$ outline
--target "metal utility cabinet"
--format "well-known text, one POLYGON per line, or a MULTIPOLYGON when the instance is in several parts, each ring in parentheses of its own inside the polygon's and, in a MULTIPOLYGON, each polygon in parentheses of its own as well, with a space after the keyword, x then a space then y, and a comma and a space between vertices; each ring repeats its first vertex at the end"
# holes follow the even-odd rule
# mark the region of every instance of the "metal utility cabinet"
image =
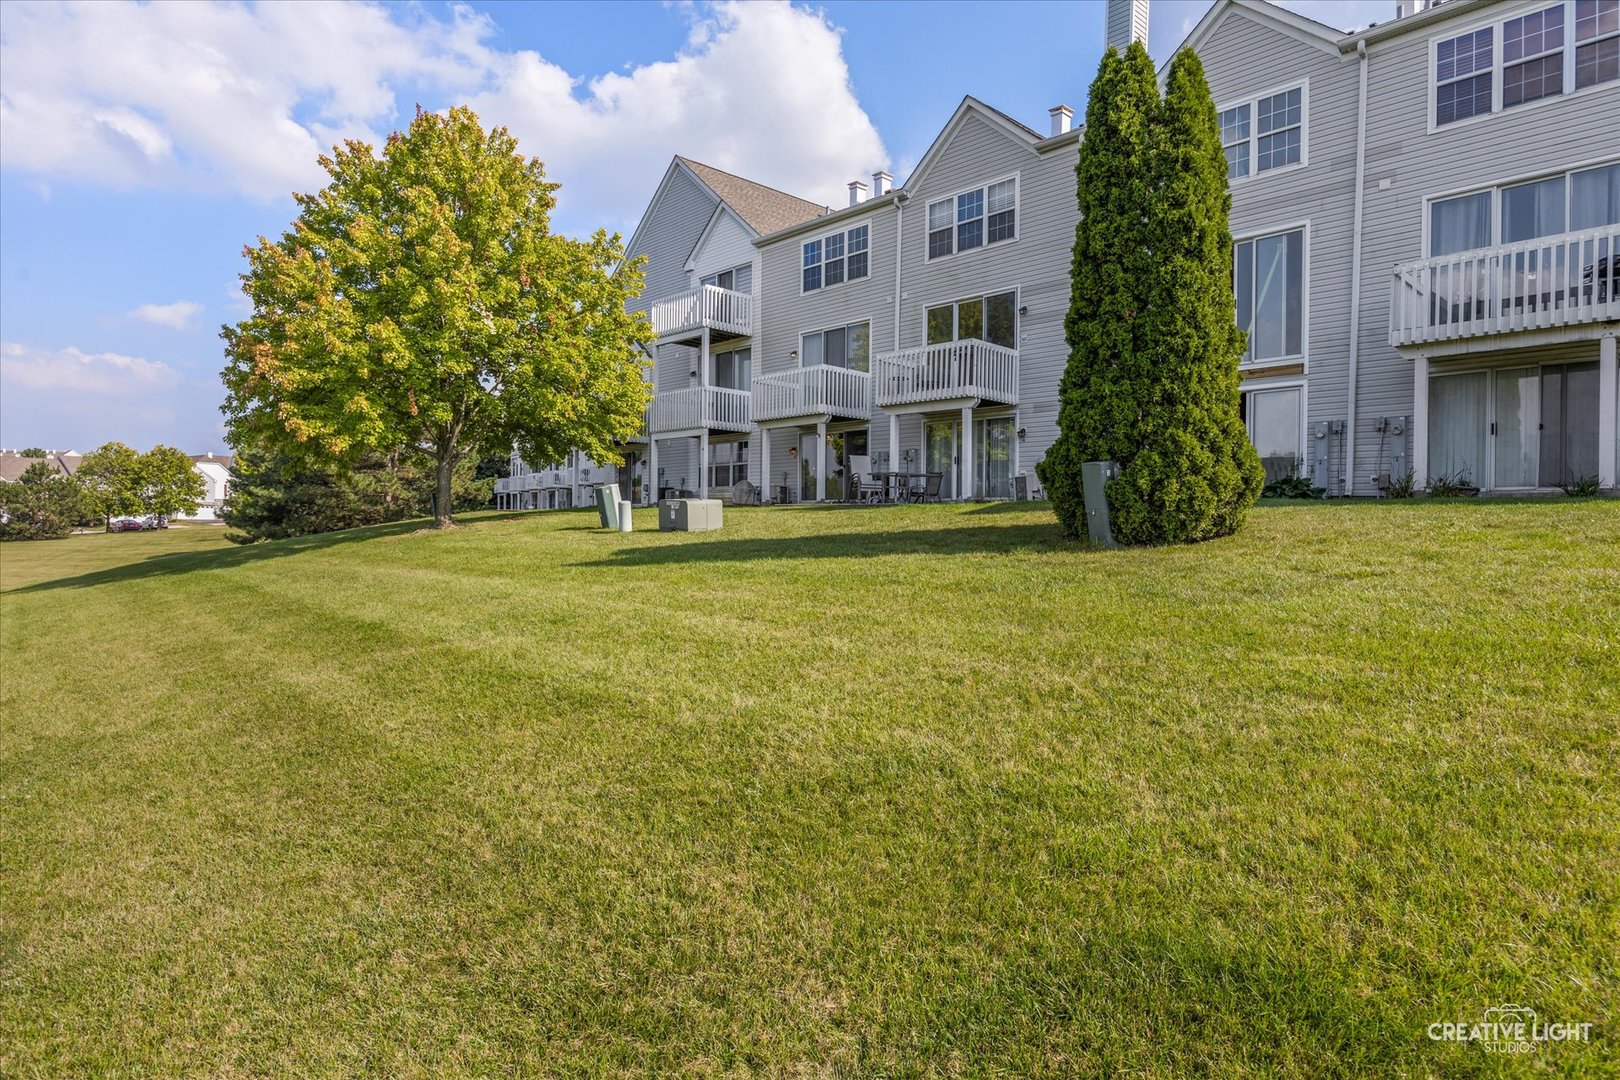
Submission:
POLYGON ((684 499, 663 500, 659 504, 659 527, 661 531, 704 531, 717 530, 722 527, 722 503, 718 500, 684 499))

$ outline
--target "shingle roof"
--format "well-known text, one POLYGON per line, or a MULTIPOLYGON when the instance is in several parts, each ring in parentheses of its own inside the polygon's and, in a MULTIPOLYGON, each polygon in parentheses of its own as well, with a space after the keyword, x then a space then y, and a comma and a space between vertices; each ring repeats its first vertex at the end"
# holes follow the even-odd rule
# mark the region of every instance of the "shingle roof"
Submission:
POLYGON ((828 207, 783 192, 681 156, 681 161, 688 167, 761 236, 828 213, 828 207))
POLYGON ((45 458, 25 456, 14 451, 6 451, 0 454, 0 481, 11 482, 18 481, 26 470, 35 463, 45 461, 57 474, 71 476, 76 472, 81 456, 75 453, 50 452, 45 458))

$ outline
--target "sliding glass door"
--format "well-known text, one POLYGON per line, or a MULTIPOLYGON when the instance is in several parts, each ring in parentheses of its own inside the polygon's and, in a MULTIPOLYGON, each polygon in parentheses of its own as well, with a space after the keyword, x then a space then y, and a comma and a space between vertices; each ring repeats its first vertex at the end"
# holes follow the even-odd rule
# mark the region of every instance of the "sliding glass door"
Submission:
MULTIPOLYGON (((1494 376, 1495 455, 1494 488, 1527 488, 1537 486, 1537 463, 1540 440, 1540 377, 1537 367, 1498 370, 1494 376)), ((1484 480, 1475 480, 1483 486, 1484 480)))
POLYGON ((1011 499, 1013 486, 1012 475, 1014 428, 1014 417, 1007 416, 974 421, 974 442, 975 461, 974 476, 977 497, 993 499, 1011 499))
POLYGON ((1598 364, 1584 363, 1518 367, 1431 377, 1429 395, 1429 476, 1417 478, 1422 482, 1439 478, 1500 490, 1547 488, 1598 475, 1598 364))
POLYGON ((1429 477, 1416 477, 1418 484, 1426 484, 1429 479, 1442 477, 1459 482, 1480 483, 1485 476, 1486 455, 1488 378, 1484 371, 1433 377, 1430 382, 1429 403, 1429 477))

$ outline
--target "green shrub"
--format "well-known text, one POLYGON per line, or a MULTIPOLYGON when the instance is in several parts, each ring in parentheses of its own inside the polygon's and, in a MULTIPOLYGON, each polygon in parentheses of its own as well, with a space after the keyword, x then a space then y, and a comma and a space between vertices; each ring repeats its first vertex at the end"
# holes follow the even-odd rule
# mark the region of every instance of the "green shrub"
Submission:
POLYGON ((1270 498, 1305 499, 1319 500, 1325 497, 1326 489, 1314 486, 1308 478, 1297 475, 1273 481, 1266 484, 1262 493, 1263 497, 1270 498))
POLYGON ((1567 495, 1573 497, 1590 497, 1597 496, 1601 491, 1600 480, 1598 476, 1592 475, 1586 475, 1565 480, 1556 486, 1567 495))
POLYGON ((76 480, 58 473, 42 460, 29 465, 17 482, 0 483, 0 540, 36 540, 65 538, 90 514, 86 497, 76 480))
POLYGON ((1409 499, 1414 497, 1418 491, 1415 479, 1415 474, 1409 470, 1402 476, 1391 479, 1384 488, 1384 493, 1387 497, 1395 499, 1409 499))

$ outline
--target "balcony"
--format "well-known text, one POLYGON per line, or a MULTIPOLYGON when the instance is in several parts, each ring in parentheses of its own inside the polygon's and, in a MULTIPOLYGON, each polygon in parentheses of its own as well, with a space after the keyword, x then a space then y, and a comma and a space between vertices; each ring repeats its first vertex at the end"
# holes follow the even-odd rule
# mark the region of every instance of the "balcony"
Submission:
POLYGON ((1620 224, 1421 260, 1395 266, 1391 297, 1390 344, 1397 348, 1482 336, 1535 330, 1562 329, 1620 319, 1620 224))
POLYGON ((752 428, 750 395, 748 391, 709 386, 656 393, 649 409, 648 428, 653 435, 710 431, 747 432, 752 428))
POLYGON ((963 340, 881 354, 874 361, 874 394, 878 406, 891 407, 939 401, 966 399, 1012 404, 1018 403, 1019 351, 980 340, 963 340))
POLYGON ((797 418, 833 417, 865 419, 871 412, 871 377, 870 373, 826 365, 812 365, 778 373, 759 376, 752 380, 752 407, 754 421, 761 422, 797 418))
POLYGON ((687 343, 700 339, 703 330, 709 330, 712 342, 752 336, 754 325, 754 298, 750 295, 708 285, 687 293, 654 302, 651 311, 654 333, 660 341, 687 343))

